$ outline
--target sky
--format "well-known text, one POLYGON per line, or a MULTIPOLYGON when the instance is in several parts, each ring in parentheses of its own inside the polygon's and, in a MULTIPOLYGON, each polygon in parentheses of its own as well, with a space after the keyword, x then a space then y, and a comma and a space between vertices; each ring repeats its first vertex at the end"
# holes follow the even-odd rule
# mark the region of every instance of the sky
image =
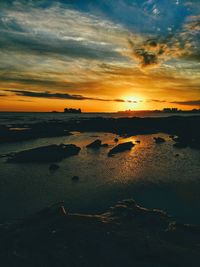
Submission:
POLYGON ((200 0, 194 0, 68 0, 53 1, 49 0, 20 0, 0 0, 0 111, 63 111, 64 107, 79 108, 86 112, 112 112, 124 110, 150 110, 176 107, 180 109, 189 109, 200 108, 200 0))

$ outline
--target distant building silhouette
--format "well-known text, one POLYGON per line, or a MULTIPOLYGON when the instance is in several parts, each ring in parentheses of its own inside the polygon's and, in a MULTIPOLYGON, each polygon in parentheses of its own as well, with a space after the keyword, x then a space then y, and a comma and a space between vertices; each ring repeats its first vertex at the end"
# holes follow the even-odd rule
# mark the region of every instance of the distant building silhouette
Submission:
POLYGON ((175 113, 180 111, 176 108, 165 108, 164 107, 163 112, 168 113, 172 112, 173 113, 174 112, 175 113))
POLYGON ((82 113, 81 109, 79 108, 80 109, 69 108, 65 108, 64 111, 64 113, 73 113, 78 114, 82 113))

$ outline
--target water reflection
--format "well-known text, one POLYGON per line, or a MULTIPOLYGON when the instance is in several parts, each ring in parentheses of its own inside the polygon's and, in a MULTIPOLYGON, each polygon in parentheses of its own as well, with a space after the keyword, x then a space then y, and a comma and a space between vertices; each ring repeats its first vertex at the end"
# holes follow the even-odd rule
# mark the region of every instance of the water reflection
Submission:
POLYGON ((200 173, 200 168, 199 163, 200 155, 199 151, 188 148, 180 150, 173 148, 173 140, 165 134, 147 135, 141 135, 130 137, 119 137, 119 143, 131 141, 136 145, 131 150, 117 154, 112 157, 107 156, 109 150, 116 145, 115 139, 117 135, 106 133, 79 133, 75 132, 72 136, 39 139, 20 143, 1 145, 1 153, 7 153, 49 144, 72 143, 82 148, 79 155, 66 159, 59 163, 60 168, 53 173, 49 171, 49 164, 6 164, 4 159, 0 159, 0 208, 2 219, 14 218, 28 214, 47 205, 64 199, 68 208, 72 211, 95 212, 103 210, 116 201, 125 198, 135 198, 140 203, 147 207, 157 208, 161 208, 166 210, 177 218, 186 222, 200 222, 200 218, 196 211, 200 204, 200 185, 199 181, 200 173), (97 150, 86 149, 86 145, 98 138, 108 144, 108 148, 101 148, 97 150), (154 140, 155 135, 165 138, 166 142, 161 144, 156 144, 154 140), (74 176, 80 176, 79 182, 75 183, 70 179, 74 176), (175 157, 178 152, 179 157, 175 157), (138 139, 141 143, 137 143, 138 139))

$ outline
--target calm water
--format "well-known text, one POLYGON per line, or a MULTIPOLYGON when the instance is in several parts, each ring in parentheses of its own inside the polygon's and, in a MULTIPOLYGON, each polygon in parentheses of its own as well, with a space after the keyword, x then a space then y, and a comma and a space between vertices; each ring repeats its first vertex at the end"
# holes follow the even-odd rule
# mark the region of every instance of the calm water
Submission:
POLYGON ((74 135, 65 137, 53 138, 46 138, 18 143, 0 145, 0 154, 12 152, 50 144, 71 143, 78 145, 82 148, 79 155, 63 160, 60 164, 60 169, 53 173, 49 171, 49 164, 9 164, 5 162, 5 158, 0 158, 0 206, 1 222, 22 217, 40 209, 47 205, 63 200, 71 212, 77 212, 94 213, 103 211, 117 200, 128 198, 134 198, 138 203, 150 208, 160 208, 166 210, 176 219, 187 223, 200 223, 200 151, 188 148, 179 150, 172 147, 173 142, 167 135, 160 133, 159 136, 166 138, 167 142, 162 144, 154 144, 153 137, 158 135, 145 135, 124 139, 120 138, 120 142, 141 140, 141 143, 136 145, 131 151, 122 153, 110 158, 107 155, 108 150, 115 145, 113 140, 117 136, 106 133, 74 133, 74 135), (104 142, 109 143, 109 148, 102 148, 98 151, 89 150, 84 147, 98 137, 104 142), (77 182, 72 182, 71 177, 77 174, 81 179, 77 182), (178 153, 179 157, 174 156, 178 153))

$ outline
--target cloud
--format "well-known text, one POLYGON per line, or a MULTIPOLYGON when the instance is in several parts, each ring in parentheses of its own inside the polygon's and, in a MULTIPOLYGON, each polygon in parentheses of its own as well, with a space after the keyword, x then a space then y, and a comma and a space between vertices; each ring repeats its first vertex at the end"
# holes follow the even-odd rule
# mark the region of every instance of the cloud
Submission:
POLYGON ((154 99, 149 99, 151 100, 147 100, 147 102, 154 102, 159 103, 163 103, 168 102, 166 100, 162 100, 154 99))
POLYGON ((0 20, 0 48, 4 51, 14 51, 21 54, 26 53, 30 53, 34 55, 38 55, 62 58, 60 57, 83 58, 93 60, 101 59, 108 60, 122 60, 121 54, 117 51, 121 46, 123 42, 124 30, 120 25, 117 25, 107 20, 104 20, 90 14, 85 14, 82 12, 68 8, 64 5, 60 4, 52 4, 47 8, 43 8, 33 4, 30 2, 26 5, 20 4, 20 2, 13 2, 13 4, 9 7, 2 9, 0 20))
POLYGON ((135 101, 128 101, 121 99, 107 99, 101 98, 89 97, 81 95, 64 93, 58 93, 42 92, 27 91, 21 90, 5 90, 14 93, 18 96, 22 96, 36 98, 40 98, 55 99, 59 99, 66 100, 64 99, 71 100, 76 100, 80 101, 87 100, 97 101, 108 102, 125 102, 138 103, 135 101))
POLYGON ((138 61, 141 68, 149 67, 151 66, 158 65, 158 57, 156 53, 150 50, 148 50, 144 47, 146 46, 136 47, 133 41, 129 39, 128 41, 130 46, 132 50, 132 55, 135 60, 138 61))
POLYGON ((174 101, 169 103, 171 103, 180 105, 195 106, 199 106, 200 108, 200 100, 189 100, 187 101, 174 101))
POLYGON ((148 36, 143 36, 143 38, 133 37, 128 39, 128 43, 130 50, 127 55, 137 61, 141 69, 159 67, 163 62, 168 61, 172 59, 183 58, 193 54, 192 48, 186 37, 187 36, 178 35, 178 36, 171 33, 168 36, 164 37, 157 36, 157 37, 148 38, 148 36))

